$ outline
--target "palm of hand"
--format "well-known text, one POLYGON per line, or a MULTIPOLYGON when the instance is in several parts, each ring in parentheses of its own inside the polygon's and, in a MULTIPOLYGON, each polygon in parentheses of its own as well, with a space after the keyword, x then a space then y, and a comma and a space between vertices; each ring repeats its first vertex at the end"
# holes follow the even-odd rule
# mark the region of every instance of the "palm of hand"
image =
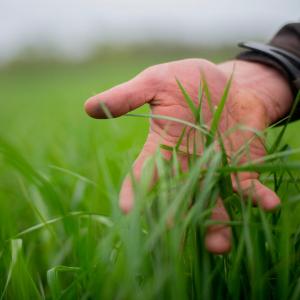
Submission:
MULTIPOLYGON (((190 59, 151 67, 130 81, 94 97, 87 102, 86 109, 89 114, 94 117, 104 117, 98 101, 104 102, 114 116, 119 116, 146 103, 150 104, 152 115, 162 115, 194 123, 194 117, 183 96, 176 81, 177 78, 197 105, 197 98, 201 72, 205 74, 211 95, 212 106, 217 106, 222 96, 224 88, 229 78, 216 65, 200 59, 190 59)), ((239 163, 263 157, 265 152, 261 139, 255 136, 254 131, 260 131, 266 128, 268 121, 264 106, 261 101, 252 95, 250 91, 246 89, 233 79, 229 95, 224 108, 218 130, 225 135, 230 129, 235 128, 224 140, 227 153, 231 158, 248 142, 247 152, 239 158, 239 163), (237 129, 238 124, 254 130, 237 129)), ((152 119, 148 136, 146 142, 133 167, 133 172, 136 178, 139 178, 144 163, 147 158, 155 153, 160 144, 165 144, 172 147, 176 145, 184 127, 182 124, 161 119, 152 119)), ((279 202, 278 197, 269 189, 259 182, 257 173, 244 173, 239 175, 238 185, 244 195, 251 193, 254 201, 259 203, 267 210, 275 207, 279 202)), ((209 250, 216 253, 228 252, 230 248, 230 228, 222 226, 213 226, 208 229, 206 237, 206 245, 209 250)), ((128 176, 124 181, 120 195, 120 206, 126 213, 133 207, 133 196, 130 178, 128 176)), ((223 221, 229 219, 221 200, 219 200, 215 209, 212 214, 212 218, 223 221)), ((212 120, 212 115, 208 101, 204 99, 202 103, 202 114, 205 124, 209 127, 212 120)), ((189 151, 188 146, 191 135, 186 134, 182 140, 181 147, 185 152, 189 151)), ((179 157, 183 169, 187 169, 187 157, 183 155, 179 157)), ((200 155, 202 147, 201 140, 196 136, 198 154, 200 155)), ((167 160, 171 154, 163 150, 163 154, 167 160)), ((233 184, 237 187, 237 180, 233 178, 233 184)))

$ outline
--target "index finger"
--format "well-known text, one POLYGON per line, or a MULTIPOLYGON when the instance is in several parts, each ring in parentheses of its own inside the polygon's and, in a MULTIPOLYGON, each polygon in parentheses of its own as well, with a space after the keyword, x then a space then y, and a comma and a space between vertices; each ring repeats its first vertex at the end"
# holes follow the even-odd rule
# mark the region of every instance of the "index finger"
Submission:
POLYGON ((116 86, 108 90, 94 96, 87 100, 85 104, 85 110, 90 117, 97 118, 106 118, 107 116, 106 112, 104 111, 103 106, 107 108, 113 117, 117 117, 125 114, 141 106, 150 101, 154 98, 156 91, 157 87, 155 78, 155 74, 153 74, 152 68, 149 68, 139 74, 135 77, 129 81, 116 86))

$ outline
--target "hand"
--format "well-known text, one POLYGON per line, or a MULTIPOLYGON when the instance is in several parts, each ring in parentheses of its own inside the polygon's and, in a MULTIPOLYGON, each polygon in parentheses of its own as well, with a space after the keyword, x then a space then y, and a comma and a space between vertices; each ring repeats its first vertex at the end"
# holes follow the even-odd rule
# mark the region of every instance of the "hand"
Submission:
MULTIPOLYGON (((237 125, 242 125, 261 131, 287 113, 291 106, 292 96, 286 81, 276 70, 260 64, 240 61, 232 61, 217 65, 202 59, 188 59, 150 67, 131 80, 90 98, 85 105, 86 112, 93 118, 106 118, 105 112, 101 109, 100 102, 103 102, 114 117, 118 117, 147 103, 150 104, 152 114, 169 116, 188 121, 194 122, 193 116, 186 103, 176 81, 176 77, 185 88, 191 97, 196 102, 200 79, 200 71, 205 74, 212 98, 213 105, 217 105, 221 97, 225 86, 234 69, 233 79, 229 95, 224 108, 219 126, 219 132, 224 133, 237 125)), ((142 168, 145 161, 148 157, 154 154, 160 143, 175 147, 184 126, 180 124, 163 120, 152 119, 147 139, 143 148, 133 166, 133 173, 137 180, 140 178, 142 168)), ((259 182, 259 174, 246 172, 239 174, 238 181, 239 188, 244 196, 251 194, 253 201, 260 204, 265 210, 273 210, 281 201, 274 192, 259 182)), ((253 138, 249 146, 249 152, 240 159, 240 163, 259 158, 265 156, 265 151, 262 140, 254 136, 253 131, 235 130, 225 141, 226 152, 230 155, 234 155, 245 143, 253 138)), ((207 231, 205 243, 208 250, 215 253, 223 253, 229 251, 231 246, 231 232, 229 227, 218 225, 213 225, 207 231)), ((131 181, 129 175, 124 180, 120 194, 120 207, 125 212, 129 212, 133 205, 133 194, 131 181)), ((211 216, 213 220, 228 221, 228 215, 220 199, 211 216)), ((207 101, 203 101, 202 113, 205 121, 209 127, 212 117, 207 101)), ((183 169, 187 168, 186 157, 180 157, 183 169)), ((233 178, 233 186, 237 191, 237 179, 233 178)), ((187 147, 187 136, 182 143, 182 147, 187 147)), ((164 150, 164 156, 168 159, 171 154, 164 150)), ((199 143, 197 151, 201 154, 201 147, 199 143)))

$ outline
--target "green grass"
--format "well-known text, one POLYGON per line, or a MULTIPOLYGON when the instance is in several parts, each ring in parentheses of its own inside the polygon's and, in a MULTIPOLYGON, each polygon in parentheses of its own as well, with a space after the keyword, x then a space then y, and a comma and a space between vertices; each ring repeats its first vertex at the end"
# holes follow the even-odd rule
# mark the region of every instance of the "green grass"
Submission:
MULTIPOLYGON (((183 174, 177 169, 176 155, 169 165, 157 155, 157 165, 161 180, 149 194, 145 191, 151 176, 152 162, 150 161, 141 183, 136 190, 138 201, 132 214, 123 216, 118 208, 118 193, 123 176, 127 173, 146 137, 148 122, 143 118, 124 117, 116 120, 98 121, 89 119, 83 112, 83 101, 91 95, 128 79, 149 65, 170 59, 179 58, 180 55, 161 56, 145 53, 136 56, 125 55, 79 65, 35 64, 11 67, 0 71, 0 299, 294 299, 300 299, 300 242, 299 167, 300 155, 288 151, 300 147, 300 143, 296 138, 300 127, 297 123, 289 125, 279 145, 276 138, 282 128, 268 130, 268 146, 273 151, 281 151, 262 167, 262 180, 278 192, 283 201, 282 208, 273 214, 265 213, 260 208, 253 208, 229 190, 223 196, 233 217, 231 223, 234 234, 233 252, 223 256, 213 256, 204 249, 203 238, 205 230, 210 223, 209 217, 210 209, 223 186, 228 183, 228 174, 237 170, 238 166, 227 166, 221 154, 216 154, 208 142, 202 158, 195 160, 189 174, 183 174), (204 181, 203 190, 199 190, 199 177, 204 181), (178 171, 174 176, 169 175, 173 166, 178 171), (168 226, 171 215, 176 222, 168 226)), ((214 121, 214 136, 221 111, 217 111, 214 121)), ((135 112, 146 116, 147 107, 135 112)))

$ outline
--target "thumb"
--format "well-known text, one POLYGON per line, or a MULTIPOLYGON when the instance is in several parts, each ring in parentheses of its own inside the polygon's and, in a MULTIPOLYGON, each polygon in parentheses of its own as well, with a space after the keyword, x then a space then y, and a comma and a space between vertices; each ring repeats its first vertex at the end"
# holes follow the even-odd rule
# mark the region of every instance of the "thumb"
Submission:
POLYGON ((94 96, 87 100, 85 104, 85 110, 90 117, 97 118, 106 118, 107 116, 103 107, 107 108, 114 118, 125 114, 130 111, 135 109, 150 101, 155 95, 157 87, 156 81, 157 82, 155 74, 153 74, 153 67, 145 70, 129 81, 116 86, 108 90, 94 96))

